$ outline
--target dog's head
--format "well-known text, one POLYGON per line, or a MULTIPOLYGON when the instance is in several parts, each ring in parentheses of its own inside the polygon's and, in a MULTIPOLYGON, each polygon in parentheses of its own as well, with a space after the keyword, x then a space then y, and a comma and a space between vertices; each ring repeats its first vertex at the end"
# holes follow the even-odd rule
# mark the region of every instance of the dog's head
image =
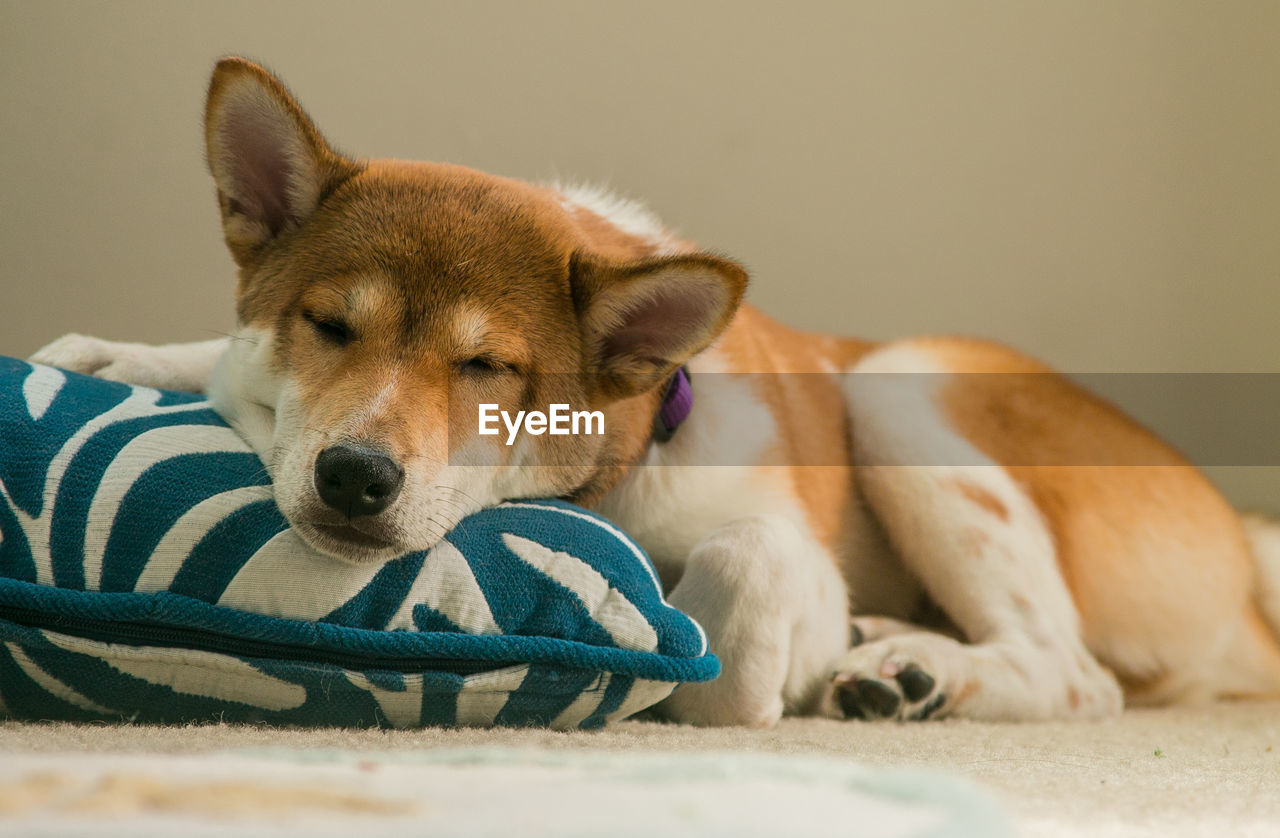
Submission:
POLYGON ((273 382, 262 401, 275 412, 274 440, 262 454, 272 469, 278 503, 291 524, 314 547, 347 560, 379 560, 432 545, 463 516, 483 506, 517 497, 558 496, 589 502, 608 489, 645 450, 662 387, 676 368, 704 348, 727 326, 748 281, 739 265, 677 240, 642 216, 612 217, 607 207, 557 190, 443 164, 349 159, 334 150, 279 81, 254 63, 229 57, 215 68, 206 108, 207 155, 217 188, 225 238, 240 271, 238 313, 245 334, 261 342, 262 369, 252 372, 273 382), (528 435, 508 447, 505 433, 480 435, 477 406, 490 402, 511 413, 559 404, 604 413, 604 434, 528 435))

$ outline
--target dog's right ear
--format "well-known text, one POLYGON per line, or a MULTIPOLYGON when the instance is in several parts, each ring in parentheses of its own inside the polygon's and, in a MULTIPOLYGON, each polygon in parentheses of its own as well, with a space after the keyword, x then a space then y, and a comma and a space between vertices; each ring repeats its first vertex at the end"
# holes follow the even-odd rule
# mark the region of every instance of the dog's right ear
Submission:
POLYGON ((226 241, 237 263, 243 267, 254 263, 265 248, 278 234, 302 223, 333 188, 358 171, 359 165, 335 152, 280 81, 263 68, 243 58, 231 57, 220 60, 213 73, 206 103, 205 122, 207 162, 216 183, 226 241))

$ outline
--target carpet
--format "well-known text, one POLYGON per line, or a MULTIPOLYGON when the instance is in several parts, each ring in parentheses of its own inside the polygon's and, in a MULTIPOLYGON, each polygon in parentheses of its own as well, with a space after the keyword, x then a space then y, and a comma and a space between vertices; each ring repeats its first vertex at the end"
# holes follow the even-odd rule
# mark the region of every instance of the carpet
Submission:
POLYGON ((999 835, 1009 824, 1014 834, 1033 836, 1280 836, 1280 704, 1276 703, 1243 703, 1130 711, 1118 718, 1092 722, 985 724, 955 720, 908 725, 789 718, 770 731, 702 729, 632 720, 592 733, 497 729, 397 731, 272 729, 234 726, 151 727, 0 723, 0 835, 147 835, 156 824, 191 838, 207 835, 353 834, 353 824, 386 819, 402 834, 462 835, 701 834, 999 835), (240 804, 173 802, 173 796, 232 798, 237 789, 248 797, 240 804))

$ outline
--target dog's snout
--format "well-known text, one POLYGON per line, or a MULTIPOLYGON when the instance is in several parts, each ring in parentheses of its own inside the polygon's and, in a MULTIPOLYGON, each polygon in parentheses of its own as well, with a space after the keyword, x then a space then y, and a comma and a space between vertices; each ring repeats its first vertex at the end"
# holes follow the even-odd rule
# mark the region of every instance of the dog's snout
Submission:
POLYGON ((317 491, 324 503, 352 518, 364 515, 374 515, 387 508, 397 498, 403 483, 404 471, 396 462, 379 450, 361 445, 339 444, 325 449, 317 456, 314 479, 317 491))

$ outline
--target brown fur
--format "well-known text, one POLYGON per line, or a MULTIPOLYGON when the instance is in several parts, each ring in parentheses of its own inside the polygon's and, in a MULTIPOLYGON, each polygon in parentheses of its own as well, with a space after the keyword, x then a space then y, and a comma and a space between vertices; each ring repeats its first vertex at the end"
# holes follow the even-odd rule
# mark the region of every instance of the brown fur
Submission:
POLYGON ((767 405, 780 432, 773 458, 786 473, 786 479, 800 499, 819 540, 836 555, 845 552, 846 533, 858 501, 852 475, 850 437, 843 397, 832 369, 845 369, 875 346, 870 342, 853 339, 839 339, 795 330, 778 323, 753 307, 744 305, 717 345, 731 363, 735 373, 747 373, 758 397, 767 405), (809 422, 813 416, 841 417, 841 421, 809 422))
MULTIPOLYGON (((1238 515, 1199 471, 1158 438, 1114 408, 1038 362, 996 344, 961 338, 931 338, 914 341, 958 375, 946 395, 946 409, 957 430, 1025 485, 1057 543, 1060 568, 1080 613, 1086 647, 1118 675, 1130 701, 1167 701, 1201 685, 1203 661, 1219 653, 1224 626, 1262 670, 1223 695, 1271 695, 1280 683, 1280 648, 1253 604, 1253 563, 1238 515)), ((849 467, 834 465, 848 453, 848 428, 843 422, 811 422, 813 416, 844 416, 837 378, 828 369, 847 369, 876 346, 866 341, 836 339, 791 330, 744 306, 719 344, 737 372, 802 374, 753 376, 759 396, 768 404, 779 428, 778 454, 817 534, 835 555, 847 554, 842 539, 861 505, 849 467)), ((1009 510, 977 486, 958 484, 955 489, 986 512, 1004 519, 1009 510)), ((1235 673, 1221 676, 1223 685, 1240 680, 1235 673)))
MULTIPOLYGON (((1214 487, 1178 453, 1122 413, 1036 362, 995 344, 956 339, 921 342, 957 376, 946 397, 948 413, 958 430, 1026 487, 1054 535, 1060 569, 1081 615, 1085 646, 1120 678, 1130 699, 1153 695, 1152 684, 1162 684, 1161 699, 1172 698, 1202 674, 1196 671, 1222 651, 1222 632, 1243 624, 1260 626, 1253 600, 1253 560, 1239 517, 1214 487)), ((1280 649, 1268 631, 1230 631, 1235 641, 1249 645, 1269 665, 1243 693, 1265 693, 1280 685, 1280 649)))
POLYGON ((309 421, 325 426, 360 411, 392 375, 403 384, 395 390, 397 405, 384 413, 366 440, 387 447, 399 463, 424 458, 442 463, 476 433, 476 405, 490 400, 511 411, 563 402, 605 412, 607 437, 585 453, 575 440, 545 436, 540 441, 551 492, 589 503, 616 482, 648 441, 660 383, 725 328, 745 289, 746 273, 733 262, 694 250, 657 258, 650 243, 622 232, 592 213, 566 211, 551 190, 449 164, 352 160, 335 153, 277 79, 250 62, 233 58, 220 61, 211 84, 206 113, 210 165, 217 181, 228 245, 240 266, 239 315, 243 324, 269 326, 277 337, 276 364, 303 383, 303 402, 317 406, 309 421), (302 223, 271 231, 247 223, 228 168, 222 110, 244 77, 269 89, 302 138, 317 180, 319 201, 302 223), (717 319, 693 329, 669 357, 602 357, 590 316, 599 310, 607 328, 610 307, 627 306, 628 288, 659 271, 701 273, 723 298, 717 319), (317 333, 313 321, 339 322, 352 331, 351 346, 337 348, 317 333), (479 357, 494 363, 502 372, 482 376, 460 372, 468 360, 479 357), (483 334, 462 335, 427 324, 484 323, 483 334))

